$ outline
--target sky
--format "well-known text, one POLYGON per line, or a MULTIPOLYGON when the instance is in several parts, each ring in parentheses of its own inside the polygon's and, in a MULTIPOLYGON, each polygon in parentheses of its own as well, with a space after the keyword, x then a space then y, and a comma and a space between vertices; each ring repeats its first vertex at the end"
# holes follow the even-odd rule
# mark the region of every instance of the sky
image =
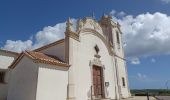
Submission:
POLYGON ((165 84, 168 80, 168 85, 170 88, 170 44, 169 46, 170 40, 170 0, 1 0, 0 3, 0 48, 3 49, 19 52, 26 50, 34 49, 57 40, 63 38, 63 34, 65 30, 65 22, 70 16, 74 24, 77 19, 86 17, 90 16, 94 13, 97 20, 105 13, 111 15, 113 20, 120 23, 123 34, 125 52, 126 54, 129 83, 131 89, 146 89, 150 88, 155 89, 166 88, 165 84))

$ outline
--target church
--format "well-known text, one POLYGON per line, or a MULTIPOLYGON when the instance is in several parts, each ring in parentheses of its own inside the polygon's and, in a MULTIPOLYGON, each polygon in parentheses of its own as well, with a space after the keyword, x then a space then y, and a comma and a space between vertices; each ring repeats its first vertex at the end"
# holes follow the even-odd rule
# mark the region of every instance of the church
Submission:
POLYGON ((127 71, 126 66, 126 60, 124 54, 122 34, 119 23, 113 21, 111 16, 107 15, 103 15, 98 21, 92 17, 88 17, 78 20, 76 26, 76 30, 73 29, 73 25, 71 20, 69 18, 66 22, 65 37, 62 39, 46 45, 37 49, 28 51, 24 51, 20 53, 4 50, 0 50, 0 100, 118 100, 128 98, 131 96, 129 88, 127 71))

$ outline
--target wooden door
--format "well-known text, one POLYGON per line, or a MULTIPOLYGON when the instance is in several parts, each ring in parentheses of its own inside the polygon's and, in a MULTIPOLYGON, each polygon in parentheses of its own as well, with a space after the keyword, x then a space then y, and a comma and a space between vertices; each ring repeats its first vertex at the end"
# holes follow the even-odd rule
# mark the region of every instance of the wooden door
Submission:
POLYGON ((103 89, 104 91, 103 86, 103 73, 101 67, 95 66, 93 66, 93 83, 94 91, 94 95, 96 98, 100 98, 104 97, 104 92, 103 89))

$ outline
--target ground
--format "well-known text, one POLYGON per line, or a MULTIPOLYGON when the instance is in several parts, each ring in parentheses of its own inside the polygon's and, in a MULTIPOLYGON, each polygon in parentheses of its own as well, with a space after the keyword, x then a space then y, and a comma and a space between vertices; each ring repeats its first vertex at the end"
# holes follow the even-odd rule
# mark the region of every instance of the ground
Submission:
MULTIPOLYGON (((125 100, 147 100, 147 97, 145 96, 136 96, 126 99, 122 99, 125 100)), ((155 96, 161 100, 170 100, 170 96, 155 96)), ((157 100, 155 98, 151 97, 149 97, 149 100, 157 100)))
POLYGON ((170 96, 157 96, 159 99, 164 100, 170 100, 170 96))
MULTIPOLYGON (((148 100, 146 96, 136 96, 126 99, 123 100, 148 100)), ((151 97, 149 97, 149 100, 157 100, 155 98, 151 97)))

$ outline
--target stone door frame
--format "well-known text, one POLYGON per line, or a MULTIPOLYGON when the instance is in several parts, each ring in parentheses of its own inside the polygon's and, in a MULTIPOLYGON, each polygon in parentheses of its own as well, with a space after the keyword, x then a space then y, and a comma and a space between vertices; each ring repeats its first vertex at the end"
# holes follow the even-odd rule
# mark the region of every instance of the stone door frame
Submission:
POLYGON ((105 67, 106 66, 102 65, 101 61, 97 58, 96 58, 91 61, 90 62, 91 78, 91 87, 89 88, 92 88, 91 91, 92 98, 95 99, 96 98, 94 94, 94 90, 93 81, 93 67, 95 66, 100 67, 102 71, 102 74, 103 78, 102 76, 103 81, 102 79, 103 83, 103 96, 105 96, 101 98, 106 98, 106 93, 105 80, 105 67))

